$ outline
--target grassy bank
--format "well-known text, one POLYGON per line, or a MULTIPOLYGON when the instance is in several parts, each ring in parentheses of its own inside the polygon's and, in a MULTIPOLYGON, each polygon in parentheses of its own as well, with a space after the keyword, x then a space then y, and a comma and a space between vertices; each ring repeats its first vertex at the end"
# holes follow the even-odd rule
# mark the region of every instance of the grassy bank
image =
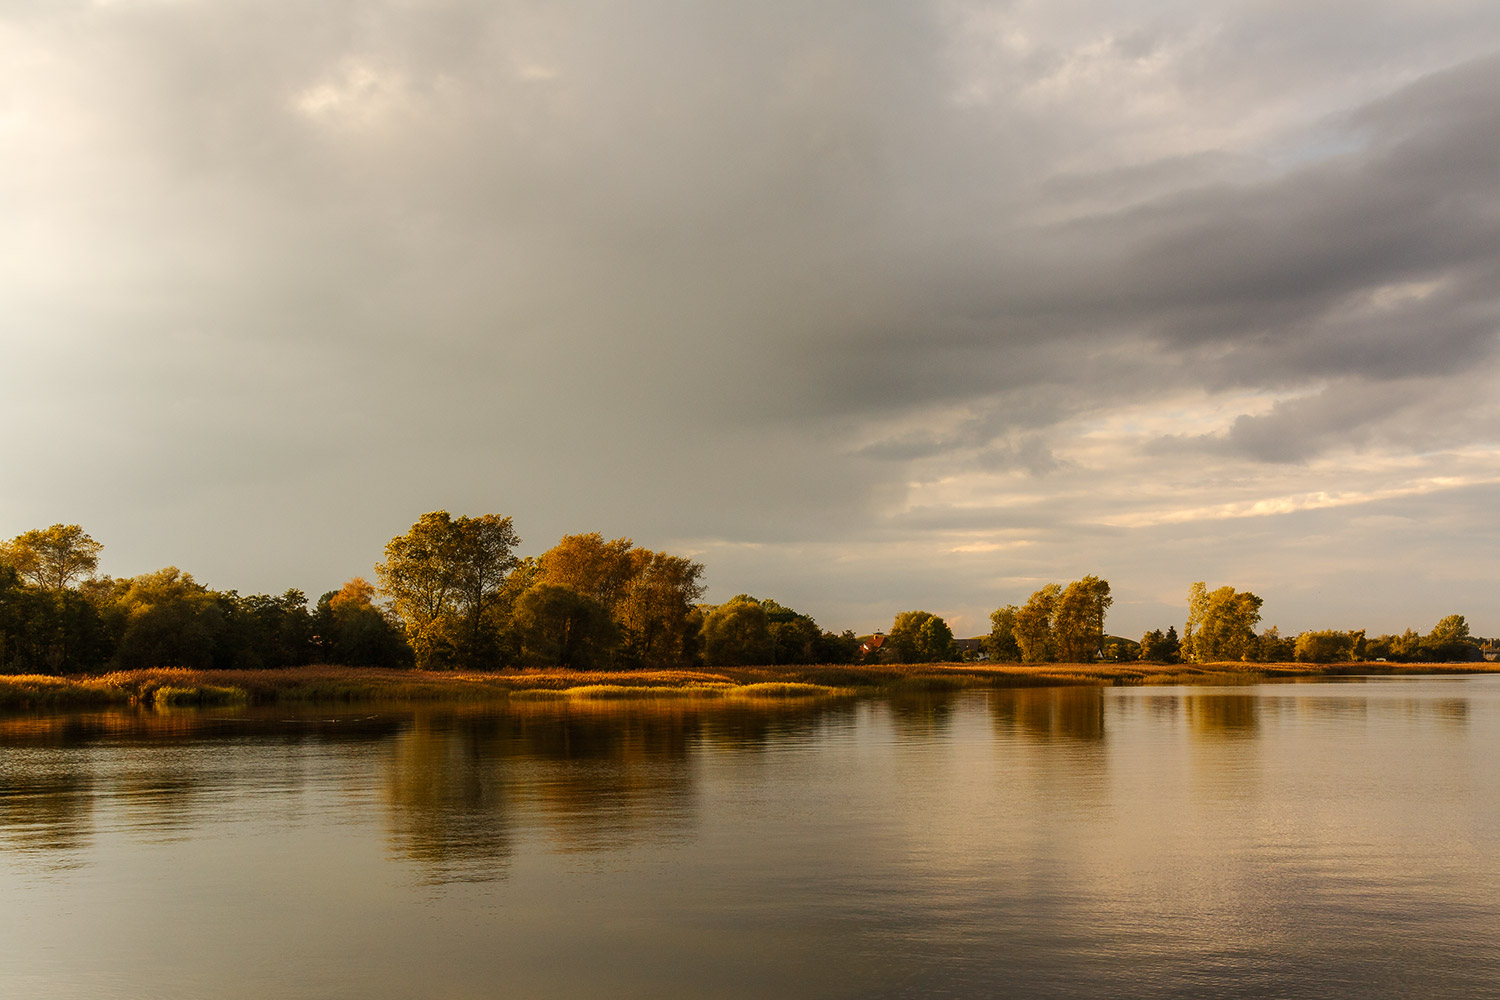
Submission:
POLYGON ((1096 663, 1092 664, 954 664, 754 667, 664 671, 592 672, 562 669, 505 671, 493 673, 407 671, 319 666, 277 670, 213 671, 164 668, 86 676, 0 675, 0 709, 39 710, 133 705, 161 707, 294 703, 350 703, 572 699, 693 698, 791 698, 887 692, 955 690, 970 687, 1012 687, 1075 684, 1109 685, 1250 683, 1263 680, 1368 674, 1434 674, 1496 671, 1500 665, 1483 663, 1441 664, 1215 664, 1169 665, 1096 663))

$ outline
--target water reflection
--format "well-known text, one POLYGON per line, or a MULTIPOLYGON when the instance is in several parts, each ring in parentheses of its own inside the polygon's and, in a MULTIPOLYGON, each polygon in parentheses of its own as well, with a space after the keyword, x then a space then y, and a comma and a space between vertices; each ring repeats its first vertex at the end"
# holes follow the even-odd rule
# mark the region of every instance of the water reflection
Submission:
MULTIPOLYGON (((24 854, 59 854, 81 850, 91 842, 93 830, 94 784, 91 775, 79 768, 50 766, 34 758, 8 757, 0 770, 0 847, 24 854)), ((65 859, 50 858, 48 863, 67 864, 65 859)))
POLYGON ((434 726, 430 718, 419 714, 413 726, 395 738, 385 774, 391 841, 397 853, 416 863, 430 880, 485 880, 503 875, 511 852, 509 792, 504 775, 463 732, 444 725, 434 726))
POLYGON ((989 702, 992 720, 998 732, 1006 735, 1019 734, 1041 740, 1100 741, 1105 737, 1105 722, 1103 689, 1092 685, 1048 688, 1018 688, 992 692, 989 702))
POLYGON ((1256 735, 1259 727, 1260 698, 1257 694, 1227 693, 1190 694, 1182 698, 1182 706, 1191 731, 1197 736, 1205 738, 1250 738, 1256 735))
POLYGON ((818 703, 554 702, 341 715, 247 712, 164 717, 124 714, 0 720, 0 922, 0 994, 54 998, 104 995, 405 997, 489 995, 500 982, 517 995, 852 996, 1256 996, 1489 995, 1500 972, 1500 768, 1500 683, 1465 687, 1325 684, 1244 688, 1032 688, 818 703), (167 965, 186 985, 171 995, 145 986, 167 965))
POLYGON ((943 735, 952 725, 956 697, 950 692, 907 693, 888 698, 887 705, 897 732, 902 736, 929 739, 943 735))

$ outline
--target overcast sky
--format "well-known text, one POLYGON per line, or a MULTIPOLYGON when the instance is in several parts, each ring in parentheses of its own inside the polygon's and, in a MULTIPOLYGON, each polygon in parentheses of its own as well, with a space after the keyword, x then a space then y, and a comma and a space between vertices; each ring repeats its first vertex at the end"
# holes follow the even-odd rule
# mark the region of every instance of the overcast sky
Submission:
POLYGON ((713 602, 747 591, 812 613, 824 627, 868 631, 915 607, 946 615, 961 636, 987 631, 990 610, 1091 572, 1114 585, 1113 633, 1182 624, 1192 580, 1260 593, 1267 626, 1428 631, 1442 614, 1465 613, 1476 634, 1500 634, 1500 11, 1494 0, 855 2, 498 2, 494 0, 0 0, 0 537, 58 522, 81 524, 105 546, 101 569, 120 577, 176 564, 213 588, 318 594, 362 573, 424 510, 511 514, 528 555, 569 533, 596 530, 702 560, 713 602))

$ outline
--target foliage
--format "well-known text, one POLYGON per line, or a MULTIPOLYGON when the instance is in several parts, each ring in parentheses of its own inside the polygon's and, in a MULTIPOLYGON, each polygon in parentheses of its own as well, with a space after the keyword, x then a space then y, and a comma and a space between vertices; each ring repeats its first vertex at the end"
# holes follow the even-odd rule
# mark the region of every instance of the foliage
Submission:
POLYGON ((518 563, 511 550, 520 542, 509 518, 493 514, 453 519, 446 510, 423 514, 406 534, 392 539, 385 548, 385 560, 375 567, 382 591, 391 599, 394 612, 403 625, 419 668, 497 665, 499 653, 495 640, 492 611, 499 603, 506 575, 518 563))
POLYGON ((1267 627, 1257 638, 1255 659, 1259 662, 1270 663, 1292 662, 1296 656, 1297 637, 1281 635, 1277 626, 1267 627))
POLYGON ((811 662, 815 663, 839 665, 855 663, 859 656, 860 641, 853 631, 847 629, 837 634, 830 631, 821 631, 818 638, 814 641, 811 662))
POLYGON ((1101 650, 1106 612, 1113 602, 1109 583, 1092 574, 1067 585, 1057 602, 1052 624, 1055 635, 1058 659, 1064 662, 1091 662, 1101 650))
POLYGON ((1014 605, 1007 605, 995 610, 990 617, 992 628, 982 645, 991 662, 1019 662, 1023 656, 1016 639, 1016 631, 1018 608, 1014 605))
POLYGON ((1240 592, 1227 585, 1209 593, 1202 581, 1191 585, 1189 595, 1189 615, 1183 634, 1183 647, 1188 658, 1195 662, 1219 662, 1251 659, 1255 651, 1256 636, 1254 630, 1260 619, 1261 598, 1249 592, 1240 592))
POLYGON ((325 662, 356 666, 387 667, 406 667, 412 664, 412 653, 398 625, 374 604, 375 587, 362 577, 353 577, 339 591, 326 593, 320 599, 313 619, 319 656, 325 662))
POLYGON ((761 602, 748 595, 739 595, 714 608, 705 616, 703 631, 705 662, 713 666, 740 666, 771 663, 774 648, 767 614, 761 602))
POLYGON ((570 667, 576 669, 590 669, 607 664, 609 655, 619 638, 618 629, 604 606, 593 597, 564 586, 544 582, 536 584, 524 592, 516 604, 514 622, 520 641, 524 661, 530 665, 570 667))
MULTIPOLYGON (((539 583, 572 591, 602 610, 615 629, 615 640, 589 654, 590 661, 600 666, 618 665, 655 669, 692 663, 699 659, 703 618, 695 604, 703 596, 702 565, 686 558, 635 547, 628 537, 605 541, 598 533, 566 536, 539 558, 534 576, 539 583)), ((534 630, 549 621, 560 628, 564 619, 531 619, 528 626, 534 648, 542 637, 534 630)), ((550 648, 560 648, 565 638, 558 633, 547 640, 550 648)))
POLYGON ((1362 658, 1365 642, 1364 631, 1348 632, 1326 630, 1303 632, 1296 637, 1294 654, 1296 661, 1315 663, 1352 662, 1362 658))
POLYGON ((1061 592, 1060 585, 1050 583, 1032 593, 1026 604, 1017 611, 1014 636, 1021 653, 1022 661, 1028 663, 1049 662, 1057 660, 1057 643, 1053 625, 1053 619, 1061 592))
POLYGON ((1175 627, 1171 627, 1164 633, 1158 628, 1143 634, 1140 644, 1139 659, 1146 662, 1172 664, 1180 662, 1181 646, 1175 627))
POLYGON ((49 528, 29 530, 8 543, 0 543, 0 563, 9 563, 19 575, 33 585, 52 591, 60 591, 93 574, 96 569, 102 545, 94 540, 78 525, 55 524, 49 528))
POLYGON ((952 631, 943 619, 929 612, 918 610, 896 614, 886 642, 897 663, 932 663, 952 661, 957 659, 952 631))

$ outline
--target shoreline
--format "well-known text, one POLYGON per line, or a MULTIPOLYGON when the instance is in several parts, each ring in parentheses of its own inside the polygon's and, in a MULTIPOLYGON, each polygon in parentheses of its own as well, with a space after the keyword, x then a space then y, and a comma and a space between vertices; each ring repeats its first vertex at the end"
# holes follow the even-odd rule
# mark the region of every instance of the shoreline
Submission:
POLYGON ((1087 664, 910 664, 761 666, 660 671, 577 671, 569 669, 513 669, 495 672, 447 672, 318 666, 268 670, 208 670, 161 668, 94 675, 0 675, 0 712, 142 706, 158 708, 306 703, 373 704, 384 702, 491 702, 571 699, 622 700, 649 698, 776 699, 951 691, 959 689, 1057 686, 1230 685, 1270 681, 1377 675, 1434 675, 1500 672, 1500 664, 1483 662, 1433 664, 1359 663, 1185 664, 1099 663, 1087 664))

